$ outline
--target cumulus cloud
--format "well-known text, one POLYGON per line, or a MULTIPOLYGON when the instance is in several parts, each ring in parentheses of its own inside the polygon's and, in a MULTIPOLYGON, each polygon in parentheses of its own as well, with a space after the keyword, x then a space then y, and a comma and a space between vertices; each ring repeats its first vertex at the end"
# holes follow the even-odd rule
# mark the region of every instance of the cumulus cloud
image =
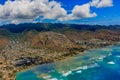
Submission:
POLYGON ((55 19, 60 17, 66 15, 66 13, 67 13, 65 9, 61 7, 60 3, 54 2, 56 1, 41 0, 17 0, 13 1, 9 0, 3 5, 0 5, 0 19, 7 19, 5 20, 9 19, 13 20, 14 18, 15 20, 16 21, 20 19, 32 19, 36 18, 40 16, 43 16, 46 20, 46 18, 49 19, 55 19))
POLYGON ((105 7, 109 7, 113 6, 113 1, 111 0, 92 0, 92 2, 89 2, 83 5, 77 5, 73 8, 72 13, 67 15, 64 17, 59 18, 60 21, 71 20, 75 20, 85 18, 95 17, 98 15, 94 12, 91 12, 91 9, 89 8, 93 7, 100 8, 105 7))
POLYGON ((94 6, 98 8, 105 7, 109 7, 113 6, 113 0, 92 0, 91 5, 92 6, 94 6))
POLYGON ((102 7, 108 7, 113 5, 113 1, 111 0, 92 0, 92 1, 82 5, 75 5, 71 11, 71 12, 69 15, 67 12, 67 10, 66 10, 62 7, 60 3, 59 3, 54 0, 17 0, 11 1, 13 0, 9 0, 7 1, 6 1, 4 5, 0 4, 0 20, 3 21, 1 20, 6 20, 7 22, 7 20, 12 23, 16 23, 16 24, 24 22, 31 22, 35 20, 37 18, 42 17, 41 21, 42 20, 47 19, 55 19, 61 21, 70 20, 74 20, 78 19, 94 17, 98 15, 96 13, 91 11, 91 7, 101 8, 102 7))
POLYGON ((58 18, 63 17, 67 14, 67 12, 64 8, 63 9, 59 3, 55 2, 51 1, 53 2, 50 2, 50 7, 52 7, 52 8, 49 12, 44 14, 44 18, 47 19, 54 19, 58 18))
POLYGON ((76 5, 73 9, 71 14, 70 14, 65 17, 59 18, 60 21, 69 20, 75 20, 84 18, 88 18, 97 16, 98 15, 94 12, 92 13, 90 9, 90 4, 88 3, 83 5, 79 6, 81 5, 76 5))

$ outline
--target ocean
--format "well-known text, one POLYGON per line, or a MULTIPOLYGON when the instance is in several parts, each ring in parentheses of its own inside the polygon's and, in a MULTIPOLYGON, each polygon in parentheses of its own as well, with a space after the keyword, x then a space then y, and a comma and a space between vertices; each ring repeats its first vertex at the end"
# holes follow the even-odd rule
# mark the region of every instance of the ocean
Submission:
POLYGON ((16 75, 16 80, 120 80, 120 45, 113 45, 115 46, 110 46, 103 48, 88 50, 87 50, 81 54, 74 56, 68 59, 63 60, 58 62, 46 64, 40 65, 31 69, 27 70, 23 72, 18 72, 16 75))

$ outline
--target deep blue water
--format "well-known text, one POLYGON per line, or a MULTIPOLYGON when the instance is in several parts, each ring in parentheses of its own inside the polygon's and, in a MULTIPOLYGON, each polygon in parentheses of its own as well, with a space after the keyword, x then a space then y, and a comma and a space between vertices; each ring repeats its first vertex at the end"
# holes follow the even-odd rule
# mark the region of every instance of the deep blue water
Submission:
POLYGON ((117 46, 112 46, 104 48, 91 50, 86 50, 88 51, 83 52, 83 54, 77 55, 68 59, 58 62, 50 64, 46 64, 35 67, 32 69, 22 72, 17 73, 17 79, 15 80, 120 80, 120 45, 115 45, 117 46))

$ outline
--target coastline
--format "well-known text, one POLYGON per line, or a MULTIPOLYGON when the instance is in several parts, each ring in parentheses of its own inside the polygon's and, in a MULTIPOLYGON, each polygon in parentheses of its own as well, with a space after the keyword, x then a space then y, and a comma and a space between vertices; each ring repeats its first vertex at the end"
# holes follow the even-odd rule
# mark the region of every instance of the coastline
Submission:
POLYGON ((61 57, 59 57, 52 62, 48 62, 46 63, 46 62, 41 64, 36 64, 36 65, 34 64, 29 66, 24 66, 24 67, 15 67, 14 65, 11 65, 11 62, 6 60, 7 63, 5 65, 10 67, 11 66, 13 68, 8 71, 6 70, 6 72, 4 76, 5 76, 5 79, 3 78, 3 80, 16 80, 16 75, 17 73, 26 71, 25 71, 35 67, 39 65, 42 65, 42 64, 47 64, 47 63, 54 63, 54 62, 58 62, 62 60, 64 60, 68 58, 75 56, 75 55, 82 54, 84 51, 87 51, 87 50, 93 50, 93 49, 97 49, 97 48, 103 48, 103 47, 112 46, 118 44, 118 43, 110 44, 106 46, 103 46, 101 47, 99 46, 99 47, 92 47, 93 48, 86 49, 82 51, 77 51, 75 53, 71 53, 72 54, 66 55, 66 56, 61 56, 61 57), (10 76, 10 75, 12 75, 10 76), (8 75, 7 74, 8 74, 8 75), (7 77, 6 77, 7 76, 7 77))
MULTIPOLYGON (((60 61, 50 64, 52 63, 48 64, 43 65, 45 64, 33 67, 30 71, 29 69, 24 72, 17 72, 21 74, 19 75, 18 73, 17 78, 19 80, 23 79, 22 78, 22 76, 26 77, 24 78, 26 79, 30 78, 23 75, 26 75, 25 74, 30 72, 30 75, 36 74, 34 75, 36 76, 32 77, 34 79, 35 77, 35 80, 37 80, 37 78, 43 79, 45 76, 41 76, 46 74, 46 76, 52 75, 52 72, 48 73, 45 72, 44 74, 44 71, 42 72, 41 73, 42 69, 43 66, 47 68, 48 67, 50 66, 48 65, 53 66, 50 68, 54 70, 51 70, 54 72, 55 69, 56 75, 58 71, 60 74, 64 74, 67 75, 67 73, 68 73, 75 70, 76 72, 76 69, 81 68, 81 67, 86 68, 86 66, 90 67, 88 66, 93 67, 94 65, 94 63, 89 64, 91 65, 87 64, 89 65, 85 64, 87 65, 82 65, 80 61, 78 61, 78 59, 82 59, 83 57, 80 56, 84 56, 88 54, 88 56, 89 56, 93 57, 94 53, 94 50, 96 51, 95 52, 101 50, 102 51, 106 50, 110 48, 110 49, 114 47, 115 46, 116 48, 116 45, 108 45, 110 46, 106 46, 104 49, 103 47, 99 49, 100 48, 96 49, 98 48, 95 49, 90 49, 89 48, 88 52, 86 49, 83 55, 79 55, 79 54, 75 56, 74 55, 71 59, 70 57, 67 59, 63 59, 63 61, 58 62, 60 61), (93 54, 91 54, 91 51, 93 51, 93 54), (71 65, 76 65, 76 67, 74 66, 71 65), (69 65, 68 69, 67 66, 68 65, 69 65), (89 51, 90 50, 90 51, 90 55, 89 52, 89 51), (35 71, 38 70, 40 71, 35 71), (64 65, 65 63, 66 65, 64 65), (32 70, 32 74, 31 72, 32 70), (39 77, 36 77, 37 76, 39 77)), ((94 57, 94 59, 96 57, 95 61, 96 60, 99 59, 100 55, 97 56, 99 56, 98 59, 96 54, 94 57)), ((106 57, 109 56, 109 50, 107 54, 106 52, 106 57)), ((95 66, 97 63, 98 62, 95 62, 95 66)), ((79 73, 79 70, 78 71, 79 73)))
MULTIPOLYGON (((115 45, 119 45, 116 43, 114 44, 109 45, 102 47, 96 47, 89 49, 87 49, 82 52, 78 52, 77 54, 73 54, 65 57, 63 58, 60 59, 62 60, 56 59, 56 61, 50 63, 54 63, 55 62, 56 63, 66 59, 68 59, 74 56, 79 55, 83 53, 88 50, 92 50, 101 48, 114 46, 115 45)), ((41 65, 43 64, 40 64, 36 65, 30 66, 24 69, 19 71, 20 72, 16 72, 18 73, 25 72, 23 71, 29 70, 40 65, 41 65)), ((47 63, 42 63, 45 64, 49 64, 47 63)), ((119 42, 118 41, 118 43, 119 43, 119 42)))

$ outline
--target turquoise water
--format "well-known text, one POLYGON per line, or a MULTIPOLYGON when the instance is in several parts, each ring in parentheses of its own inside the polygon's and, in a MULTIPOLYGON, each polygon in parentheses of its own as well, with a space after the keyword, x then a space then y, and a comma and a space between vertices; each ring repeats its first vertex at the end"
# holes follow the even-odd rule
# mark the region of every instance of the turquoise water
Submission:
POLYGON ((120 80, 120 45, 115 45, 117 46, 112 46, 104 48, 92 50, 88 50, 84 52, 82 53, 84 54, 77 55, 68 59, 66 59, 62 61, 54 63, 41 65, 29 70, 22 72, 17 73, 17 77, 16 80, 120 80))

